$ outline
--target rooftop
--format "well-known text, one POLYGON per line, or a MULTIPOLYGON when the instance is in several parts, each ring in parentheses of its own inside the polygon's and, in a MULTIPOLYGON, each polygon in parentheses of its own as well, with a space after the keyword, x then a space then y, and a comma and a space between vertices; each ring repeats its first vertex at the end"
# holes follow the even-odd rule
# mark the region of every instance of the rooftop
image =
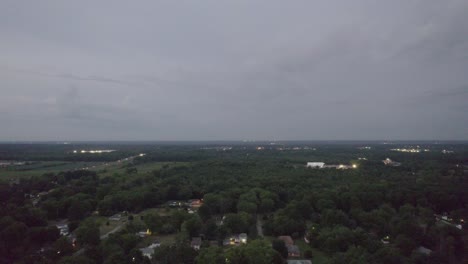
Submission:
POLYGON ((287 263, 290 264, 312 264, 312 261, 310 260, 287 260, 287 263))
POLYGON ((293 238, 292 240, 291 236, 280 236, 277 238, 285 242, 285 245, 293 245, 294 243, 293 238))

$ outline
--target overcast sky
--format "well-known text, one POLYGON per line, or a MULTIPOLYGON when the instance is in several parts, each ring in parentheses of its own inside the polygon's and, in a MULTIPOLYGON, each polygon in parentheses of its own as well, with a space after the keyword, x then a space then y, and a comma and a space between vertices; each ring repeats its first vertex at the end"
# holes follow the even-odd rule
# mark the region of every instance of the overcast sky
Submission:
POLYGON ((292 140, 382 139, 387 140, 426 139, 468 139, 468 0, 318 1, 251 0, 143 1, 46 1, 0 0, 0 140, 235 140, 239 139, 292 140))

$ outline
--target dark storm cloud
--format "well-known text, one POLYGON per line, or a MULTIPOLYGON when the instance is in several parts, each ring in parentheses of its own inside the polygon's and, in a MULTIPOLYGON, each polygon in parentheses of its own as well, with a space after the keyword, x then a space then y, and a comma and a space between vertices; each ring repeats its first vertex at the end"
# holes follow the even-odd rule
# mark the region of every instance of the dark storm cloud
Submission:
POLYGON ((462 0, 334 1, 168 1, 164 2, 90 1, 69 2, 48 0, 26 2, 7 0, 0 3, 0 90, 0 123, 9 125, 0 132, 0 140, 175 139, 454 139, 468 139, 467 100, 468 70, 468 3, 462 0))

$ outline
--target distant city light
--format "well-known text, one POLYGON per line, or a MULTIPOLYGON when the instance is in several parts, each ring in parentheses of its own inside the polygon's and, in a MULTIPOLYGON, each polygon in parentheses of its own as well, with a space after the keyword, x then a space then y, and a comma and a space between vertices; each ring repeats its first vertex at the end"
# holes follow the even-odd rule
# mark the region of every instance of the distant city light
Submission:
POLYGON ((83 154, 88 153, 94 154, 107 153, 113 152, 116 150, 83 150, 79 151, 77 150, 73 150, 73 153, 77 153, 79 152, 83 154))
POLYGON ((369 146, 363 146, 365 147, 360 147, 357 149, 365 150, 369 150, 372 148, 369 146))
POLYGON ((391 149, 391 151, 403 152, 412 153, 419 153, 423 151, 423 152, 427 152, 431 151, 428 149, 412 148, 407 148, 409 149, 403 148, 397 148, 395 149, 391 149))

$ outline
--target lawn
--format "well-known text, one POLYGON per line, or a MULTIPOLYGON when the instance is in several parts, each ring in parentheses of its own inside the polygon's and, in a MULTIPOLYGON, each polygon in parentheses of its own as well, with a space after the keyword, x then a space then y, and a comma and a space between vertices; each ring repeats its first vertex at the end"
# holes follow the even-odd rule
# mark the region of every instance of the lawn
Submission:
MULTIPOLYGON (((161 216, 167 216, 171 215, 172 212, 179 210, 179 208, 150 208, 142 211, 137 214, 133 215, 136 217, 134 218, 139 218, 140 216, 145 215, 151 213, 156 213, 160 215, 161 216)), ((181 208, 180 210, 182 210, 181 208)))
POLYGON ((120 225, 126 224, 127 222, 127 217, 123 215, 120 221, 114 221, 108 220, 108 217, 102 216, 92 216, 87 219, 90 219, 96 222, 97 225, 99 225, 100 235, 104 235, 106 234, 115 228, 120 225), (107 222, 109 222, 109 225, 107 225, 107 222))
POLYGON ((171 244, 175 243, 177 235, 178 234, 169 234, 165 235, 153 235, 145 237, 138 245, 138 247, 146 247, 153 243, 154 241, 158 241, 162 244, 171 244))

